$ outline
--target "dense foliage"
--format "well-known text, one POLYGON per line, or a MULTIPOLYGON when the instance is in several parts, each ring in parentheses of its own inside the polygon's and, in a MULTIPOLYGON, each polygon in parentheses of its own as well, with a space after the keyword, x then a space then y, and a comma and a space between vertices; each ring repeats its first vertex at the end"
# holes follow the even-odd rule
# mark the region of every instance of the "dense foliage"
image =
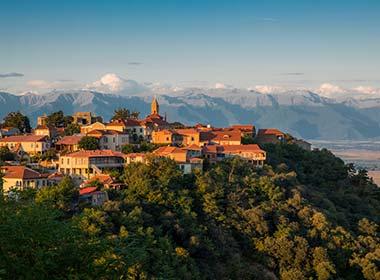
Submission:
POLYGON ((98 208, 84 207, 76 204, 78 192, 68 177, 56 187, 18 195, 18 200, 2 199, 0 206, 0 276, 6 278, 33 278, 166 279, 380 279, 380 234, 379 230, 380 214, 379 190, 362 170, 356 171, 326 150, 307 152, 293 145, 268 145, 269 164, 262 169, 256 169, 240 159, 230 159, 210 167, 202 173, 184 176, 170 159, 155 159, 149 165, 133 164, 126 167, 123 178, 128 188, 121 190, 108 190, 110 200, 98 208))
POLYGON ((99 142, 97 138, 90 136, 86 136, 82 137, 78 144, 79 148, 85 150, 94 150, 99 149, 99 142))
POLYGON ((61 127, 66 127, 71 123, 73 122, 73 117, 68 115, 66 117, 64 114, 62 110, 56 112, 54 112, 49 115, 48 114, 47 120, 46 122, 48 126, 61 127))
POLYGON ((80 126, 78 124, 74 123, 69 123, 71 124, 68 124, 64 131, 64 135, 66 136, 70 136, 75 134, 80 133, 80 126))
POLYGON ((31 132, 31 128, 30 121, 28 117, 19 112, 10 112, 4 117, 4 121, 3 125, 6 127, 12 127, 17 128, 19 129, 21 133, 29 133, 31 132))
POLYGON ((117 120, 122 119, 120 120, 125 120, 129 118, 136 119, 138 119, 140 112, 134 111, 131 112, 129 109, 125 108, 119 108, 115 110, 114 109, 114 114, 111 119, 112 120, 117 120))

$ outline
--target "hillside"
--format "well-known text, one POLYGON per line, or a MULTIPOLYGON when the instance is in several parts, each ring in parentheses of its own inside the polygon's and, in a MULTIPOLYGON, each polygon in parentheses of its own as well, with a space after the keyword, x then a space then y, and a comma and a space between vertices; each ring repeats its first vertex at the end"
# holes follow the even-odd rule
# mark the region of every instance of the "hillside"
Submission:
POLYGON ((378 263, 380 247, 380 193, 363 170, 356 171, 326 150, 305 151, 293 145, 267 145, 268 163, 263 169, 256 169, 246 162, 238 159, 229 159, 191 175, 183 175, 174 162, 168 159, 157 159, 146 165, 140 163, 128 165, 120 177, 128 187, 121 190, 107 190, 110 200, 101 207, 91 207, 85 204, 76 205, 78 190, 67 176, 59 185, 36 191, 28 190, 19 192, 16 200, 0 197, 0 276, 6 279, 236 279, 373 279, 379 279, 380 271, 378 263))
MULTIPOLYGON (((166 112, 170 121, 179 121, 186 124, 205 123, 210 123, 216 126, 225 126, 238 123, 253 123, 258 127, 276 127, 299 137, 307 139, 314 139, 333 140, 337 139, 356 140, 376 138, 380 137, 380 99, 372 98, 361 99, 335 100, 324 97, 309 91, 296 91, 277 94, 263 94, 252 91, 232 89, 185 89, 187 90, 159 92, 159 99, 161 106, 161 112, 166 112)), ((30 93, 20 96, 16 96, 8 93, 0 92, 0 118, 10 111, 19 110, 28 115, 34 123, 38 115, 59 110, 63 110, 67 115, 77 111, 91 111, 103 116, 107 120, 111 117, 113 110, 119 107, 124 107, 140 111, 144 116, 148 113, 150 101, 155 92, 151 91, 135 94, 112 94, 86 90, 78 91, 55 91, 40 95, 30 93)))

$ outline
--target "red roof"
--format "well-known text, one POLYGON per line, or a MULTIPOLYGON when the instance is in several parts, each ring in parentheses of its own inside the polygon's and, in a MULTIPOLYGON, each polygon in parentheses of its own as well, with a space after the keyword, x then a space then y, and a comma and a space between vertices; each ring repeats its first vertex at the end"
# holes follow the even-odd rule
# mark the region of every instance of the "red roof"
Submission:
POLYGON ((216 141, 241 141, 241 135, 240 131, 213 131, 211 135, 211 140, 216 141))
POLYGON ((162 156, 171 154, 176 153, 186 153, 186 150, 181 149, 181 148, 170 146, 162 146, 164 147, 160 147, 153 152, 155 154, 160 155, 162 156))
POLYGON ((82 189, 79 192, 80 195, 84 195, 92 193, 97 191, 97 187, 86 187, 82 189))
POLYGON ((284 136, 284 133, 277 129, 271 128, 267 129, 259 129, 258 133, 259 137, 261 135, 269 135, 284 136))
POLYGON ((96 157, 124 157, 124 154, 120 152, 116 152, 111 150, 83 150, 75 152, 65 155, 67 157, 89 157, 87 158, 96 157))
POLYGON ((55 144, 57 145, 73 145, 78 144, 83 137, 82 135, 74 135, 72 136, 65 136, 60 140, 55 144))
POLYGON ((7 178, 24 179, 33 179, 43 178, 47 177, 43 175, 36 171, 24 166, 2 166, 1 169, 4 174, 3 178, 7 178))
POLYGON ((207 153, 231 153, 250 152, 265 152, 256 144, 249 144, 247 145, 207 145, 203 147, 203 151, 207 153))
POLYGON ((19 142, 17 143, 26 142, 44 142, 47 138, 46 136, 36 135, 18 135, 16 136, 11 136, 0 139, 0 142, 19 142))

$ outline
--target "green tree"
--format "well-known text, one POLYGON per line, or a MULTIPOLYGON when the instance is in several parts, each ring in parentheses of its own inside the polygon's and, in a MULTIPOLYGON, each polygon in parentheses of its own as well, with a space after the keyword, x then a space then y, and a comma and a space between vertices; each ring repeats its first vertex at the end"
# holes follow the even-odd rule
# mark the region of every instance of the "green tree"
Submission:
POLYGON ((21 133, 29 133, 31 132, 31 128, 29 118, 18 111, 19 112, 10 112, 4 119, 4 126, 10 127, 14 127, 19 129, 21 133))
POLYGON ((80 133, 80 126, 78 124, 74 123, 69 123, 71 124, 68 124, 64 131, 64 133, 66 136, 70 136, 75 134, 80 133))
POLYGON ((2 146, 4 147, 0 147, 0 161, 10 161, 15 159, 15 154, 10 151, 8 147, 9 146, 2 146))
POLYGON ((78 145, 80 149, 89 150, 94 150, 99 149, 99 142, 97 138, 90 136, 85 136, 80 140, 78 145))
POLYGON ((37 194, 35 199, 36 203, 48 205, 67 212, 73 210, 78 199, 79 193, 79 189, 75 185, 73 181, 70 177, 66 176, 58 185, 53 186, 44 188, 40 190, 37 194))
POLYGON ((114 110, 114 114, 111 120, 116 120, 120 119, 124 120, 127 119, 131 117, 131 113, 129 109, 123 108, 119 108, 114 110))

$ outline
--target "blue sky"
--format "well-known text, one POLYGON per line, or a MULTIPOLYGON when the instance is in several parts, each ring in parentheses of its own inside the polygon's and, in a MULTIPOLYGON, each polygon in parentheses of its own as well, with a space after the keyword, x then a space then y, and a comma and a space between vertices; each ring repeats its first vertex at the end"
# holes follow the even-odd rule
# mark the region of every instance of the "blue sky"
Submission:
POLYGON ((189 0, 124 1, 108 0, 59 0, 0 0, 0 88, 16 91, 29 90, 32 86, 39 87, 29 81, 42 81, 78 84, 86 84, 96 80, 106 73, 116 73, 123 77, 143 82, 158 82, 185 85, 213 84, 219 82, 240 87, 259 85, 282 85, 298 87, 314 87, 327 82, 343 87, 366 86, 380 87, 380 1, 376 0, 276 0, 257 1, 189 0), (12 72, 23 74, 23 77, 3 77, 12 72))

